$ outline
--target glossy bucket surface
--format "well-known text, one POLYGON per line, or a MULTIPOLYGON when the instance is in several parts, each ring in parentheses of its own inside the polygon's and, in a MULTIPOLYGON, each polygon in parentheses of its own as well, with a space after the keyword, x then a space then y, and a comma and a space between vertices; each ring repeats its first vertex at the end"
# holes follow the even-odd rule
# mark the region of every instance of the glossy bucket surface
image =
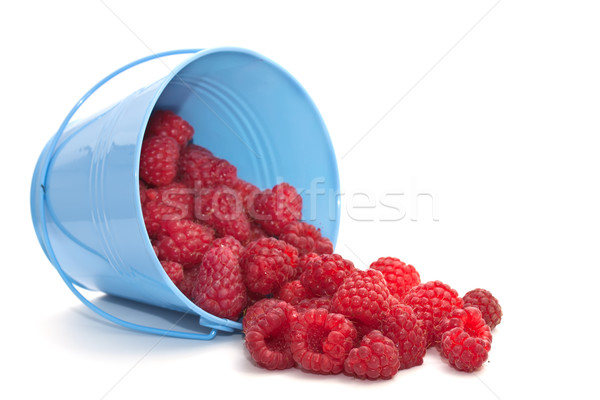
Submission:
POLYGON ((43 150, 35 170, 31 189, 32 215, 38 238, 47 255, 51 252, 69 278, 79 286, 165 308, 198 314, 201 325, 227 331, 241 328, 239 322, 218 318, 197 307, 176 288, 164 272, 153 251, 144 226, 139 197, 138 176, 140 150, 147 121, 153 109, 169 109, 186 119, 195 129, 194 143, 207 147, 217 156, 228 160, 238 168, 238 175, 264 189, 284 180, 297 187, 303 198, 303 219, 315 225, 335 244, 339 222, 339 181, 336 160, 327 130, 315 105, 300 84, 280 66, 255 52, 236 48, 220 48, 199 51, 182 63, 166 77, 132 94, 118 103, 85 120, 70 123, 43 150))

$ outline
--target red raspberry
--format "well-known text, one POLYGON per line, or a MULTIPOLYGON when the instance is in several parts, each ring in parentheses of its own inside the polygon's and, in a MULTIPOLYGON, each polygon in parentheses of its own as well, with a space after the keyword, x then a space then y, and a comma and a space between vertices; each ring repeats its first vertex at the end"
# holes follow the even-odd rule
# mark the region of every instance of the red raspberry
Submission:
POLYGON ((260 366, 270 370, 283 369, 294 367, 294 362, 290 346, 291 338, 291 328, 297 321, 298 315, 294 308, 290 307, 284 311, 280 308, 275 308, 257 317, 245 333, 245 343, 253 360, 260 366))
POLYGON ((229 248, 236 257, 239 257, 244 248, 242 244, 238 240, 232 236, 223 236, 225 237, 214 239, 210 245, 210 248, 218 247, 222 247, 229 248))
POLYGON ((253 205, 255 196, 260 193, 260 189, 251 183, 237 177, 230 186, 234 189, 240 194, 242 202, 246 211, 251 210, 253 205))
POLYGON ((156 136, 170 137, 176 140, 180 146, 184 146, 193 137, 194 131, 193 127, 179 116, 170 111, 157 110, 152 113, 146 127, 145 138, 156 136))
POLYGON ((204 310, 218 317, 237 320, 245 306, 246 302, 246 292, 237 258, 230 249, 223 247, 214 247, 207 251, 203 257, 198 276, 192 295, 194 299, 194 303, 204 310))
POLYGON ((237 178, 237 168, 225 160, 214 157, 210 152, 200 146, 188 145, 182 151, 179 163, 179 170, 182 180, 187 186, 197 188, 210 187, 222 184, 230 186, 237 178))
POLYGON ((296 306, 296 308, 299 313, 304 312, 311 309, 316 309, 320 308, 324 309, 328 311, 330 310, 331 300, 329 297, 315 297, 313 298, 305 299, 300 301, 296 306))
POLYGON ((330 313, 324 309, 312 309, 298 315, 297 323, 293 326, 291 336, 291 349, 294 359, 303 369, 320 374, 336 374, 342 372, 345 360, 353 346, 357 333, 351 322, 340 314, 330 313))
POLYGON ((319 229, 312 225, 301 221, 296 221, 285 226, 279 237, 281 239, 295 246, 299 251, 300 256, 313 252, 319 254, 329 254, 333 253, 333 245, 329 239, 325 237, 322 237, 319 229))
POLYGON ((242 321, 243 329, 244 333, 246 333, 252 324, 262 315, 276 308, 280 308, 282 310, 287 313, 294 307, 282 300, 271 298, 262 298, 251 305, 247 308, 244 316, 242 321))
POLYGON ((175 178, 177 174, 177 168, 179 157, 179 146, 175 139, 168 137, 152 137, 144 140, 142 145, 140 157, 140 161, 139 176, 146 182, 158 186, 166 185, 172 182, 175 178))
POLYGON ((427 346, 429 347, 439 341, 439 334, 435 328, 441 321, 445 317, 455 308, 462 308, 462 302, 456 291, 449 286, 439 281, 430 281, 419 285, 411 289, 404 299, 404 303, 413 309, 417 318, 423 322, 423 327, 427 336, 427 346))
POLYGON ((391 294, 401 301, 411 288, 419 284, 420 284, 420 276, 413 266, 405 263, 398 259, 393 257, 382 257, 370 265, 370 268, 380 271, 384 276, 391 294))
POLYGON ((400 364, 399 369, 406 369, 415 366, 421 365, 426 352, 426 337, 420 322, 415 315, 413 311, 409 306, 399 304, 391 308, 390 314, 382 322, 382 326, 381 330, 383 334, 392 340, 399 350, 399 360, 400 364))
POLYGON ((317 255, 314 253, 310 253, 299 260, 299 268, 302 272, 300 276, 300 282, 317 296, 330 296, 334 294, 338 288, 350 274, 356 270, 353 263, 337 254, 331 254, 317 255))
POLYGON ((248 290, 260 294, 265 295, 270 294, 276 291, 294 275, 298 260, 297 250, 292 246, 285 242, 272 238, 264 238, 250 243, 245 249, 240 259, 244 280, 248 290))
POLYGON ((497 299, 488 291, 484 289, 474 289, 465 294, 462 299, 463 301, 464 307, 474 307, 480 310, 485 321, 490 328, 493 329, 501 322, 502 310, 497 299))
POLYGON ((297 305, 300 301, 314 297, 313 293, 305 287, 302 284, 299 280, 293 280, 295 281, 290 281, 281 286, 281 287, 277 292, 275 296, 277 298, 283 300, 292 305, 297 305))
POLYGON ((378 271, 372 270, 363 271, 357 270, 347 277, 332 297, 331 306, 331 311, 342 314, 354 321, 370 326, 378 326, 380 321, 389 313, 390 305, 389 300, 390 294, 382 274, 378 271))
POLYGON ((148 195, 151 191, 156 194, 156 198, 147 201, 142 206, 142 211, 147 232, 150 238, 156 238, 167 233, 166 228, 166 223, 173 221, 177 221, 190 218, 192 214, 186 203, 180 203, 170 199, 169 204, 164 203, 158 194, 158 190, 150 189, 147 192, 148 195))
POLYGON ((180 263, 169 261, 160 261, 163 268, 168 276, 175 285, 180 285, 184 278, 184 273, 182 265, 180 263))
POLYGON ((247 240, 250 234, 250 221, 245 212, 239 195, 235 190, 223 185, 215 187, 199 189, 195 207, 195 214, 196 218, 214 227, 218 234, 223 236, 230 235, 243 242, 247 240))
POLYGON ((397 372, 399 368, 399 356, 398 349, 390 339, 377 330, 373 330, 361 339, 360 346, 351 350, 346 360, 344 365, 346 373, 362 379, 388 379, 394 376, 397 372))
POLYGON ((156 241, 156 245, 159 251, 159 258, 163 260, 174 261, 178 262, 184 265, 189 264, 199 264, 202 260, 203 255, 207 250, 213 238, 213 231, 208 227, 189 220, 182 220, 178 221, 170 221, 164 225, 167 232, 167 236, 162 236, 156 241))
POLYGON ((441 324, 441 330, 443 333, 441 337, 441 351, 443 356, 448 358, 449 363, 458 370, 470 372, 481 367, 488 357, 488 353, 491 348, 492 337, 489 326, 485 322, 480 311, 476 308, 472 307, 467 307, 464 309, 454 309, 441 324))
POLYGON ((183 270, 184 275, 183 279, 177 286, 180 291, 189 299, 193 301, 192 293, 196 283, 200 269, 199 265, 191 266, 183 270))
POLYGON ((251 215, 256 221, 268 234, 275 235, 279 235, 287 224, 299 220, 302 215, 302 199, 299 195, 294 187, 284 182, 273 187, 273 189, 268 189, 257 194, 255 198, 253 211, 251 215))

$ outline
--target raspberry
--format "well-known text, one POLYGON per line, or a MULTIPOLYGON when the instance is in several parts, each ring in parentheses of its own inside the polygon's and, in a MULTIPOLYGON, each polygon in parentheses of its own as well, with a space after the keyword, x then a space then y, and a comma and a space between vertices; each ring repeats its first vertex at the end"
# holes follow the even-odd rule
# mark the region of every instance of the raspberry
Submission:
POLYGON ((467 307, 464 309, 454 309, 441 324, 441 330, 443 333, 441 337, 441 351, 443 356, 448 358, 449 363, 458 370, 469 372, 473 371, 481 367, 488 357, 488 353, 491 348, 492 337, 489 326, 485 322, 480 311, 476 308, 472 307, 467 307))
POLYGON ((152 112, 146 128, 145 137, 147 138, 155 136, 170 137, 176 140, 180 146, 184 146, 193 137, 194 131, 193 127, 179 116, 170 111, 165 111, 160 110, 152 112))
POLYGON ((214 227, 218 234, 222 236, 230 235, 243 242, 248 239, 250 232, 250 221, 245 212, 239 195, 235 190, 223 185, 215 187, 199 189, 198 195, 196 199, 195 210, 195 214, 196 218, 214 227))
POLYGON ((422 321, 427 337, 427 345, 428 347, 439 341, 439 334, 435 328, 441 321, 445 317, 455 308, 462 308, 462 302, 456 291, 449 286, 439 281, 430 281, 419 285, 411 289, 405 297, 403 302, 414 310, 416 317, 422 321))
POLYGON ((237 256, 228 248, 222 247, 213 247, 205 253, 201 263, 197 281, 192 293, 194 299, 194 303, 204 310, 218 317, 236 320, 238 319, 246 303, 246 291, 243 282, 237 256))
POLYGON ((296 308, 299 313, 304 312, 310 309, 317 309, 321 308, 329 311, 330 309, 331 301, 329 297, 316 297, 312 298, 306 299, 300 301, 296 306, 296 308))
POLYGON ((340 313, 353 320, 368 326, 378 326, 380 320, 384 318, 389 311, 390 304, 389 301, 390 294, 382 274, 374 270, 367 270, 365 271, 357 270, 347 277, 332 297, 331 304, 331 311, 340 313))
POLYGON ((220 184, 231 185, 237 178, 237 169, 227 161, 213 156, 209 151, 199 146, 192 145, 188 145, 182 151, 179 163, 179 171, 182 181, 189 187, 199 188, 215 186, 220 184))
POLYGON ((405 263, 398 259, 393 257, 382 257, 370 265, 370 268, 380 271, 384 276, 391 294, 400 300, 404 298, 407 292, 413 287, 420 284, 420 276, 413 266, 405 263))
POLYGON ((156 238, 167 233, 165 226, 168 222, 191 218, 191 213, 186 203, 181 203, 170 200, 170 205, 163 202, 158 194, 158 190, 152 189, 148 189, 147 196, 152 190, 156 195, 155 199, 146 201, 146 203, 142 205, 142 211, 147 232, 150 238, 156 238))
POLYGON ((168 276, 175 285, 180 285, 184 278, 184 273, 182 265, 176 262, 168 261, 160 261, 163 268, 168 276))
POLYGON ((489 291, 482 289, 475 289, 470 291, 463 296, 463 301, 464 307, 474 307, 480 310, 485 321, 488 326, 493 329, 501 322, 502 310, 497 300, 489 291))
POLYGON ((179 146, 175 139, 168 137, 152 137, 144 140, 142 145, 140 157, 140 161, 139 176, 146 182, 158 186, 166 185, 172 182, 175 178, 177 174, 177 167, 179 156, 179 146))
POLYGON ((269 237, 262 229, 262 228, 253 222, 251 224, 249 237, 247 241, 247 243, 258 240, 259 239, 269 237))
POLYGON ((213 238, 213 231, 208 227, 189 220, 181 220, 179 221, 169 221, 164 225, 168 236, 162 236, 156 241, 156 245, 159 251, 159 258, 162 260, 175 261, 184 265, 189 264, 198 264, 202 261, 202 257, 208 248, 213 238))
POLYGON ((284 310, 280 308, 275 308, 257 317, 245 333, 245 343, 253 360, 260 366, 270 370, 283 369, 294 367, 294 362, 290 346, 291 338, 291 327, 297 322, 298 314, 292 306, 284 310))
POLYGON ((297 305, 300 301, 314 297, 313 293, 305 287, 302 284, 299 280, 294 280, 286 283, 279 289, 275 296, 277 298, 283 300, 292 305, 297 305))
POLYGON ((268 189, 257 194, 255 198, 252 216, 256 221, 268 234, 275 235, 279 235, 287 224, 299 220, 302 215, 302 199, 298 194, 295 188, 285 182, 274 186, 272 189, 268 189))
POLYGON ((415 315, 413 311, 409 306, 399 304, 391 308, 390 314, 382 322, 381 332, 393 341, 399 351, 399 369, 406 369, 415 366, 421 365, 426 352, 426 337, 420 322, 415 315))
POLYGON ((255 196, 260 193, 260 189, 251 183, 237 177, 230 186, 238 192, 241 198, 242 203, 246 211, 251 210, 253 205, 255 196))
POLYGON ((285 312, 290 312, 293 306, 282 300, 271 298, 262 298, 255 303, 251 305, 247 308, 242 322, 243 328, 244 333, 246 333, 252 324, 262 315, 276 308, 279 308, 285 312))
POLYGON ((238 240, 232 236, 223 236, 225 237, 214 239, 210 245, 210 248, 218 247, 222 247, 229 248, 236 257, 239 257, 244 248, 238 240))
POLYGON ((196 285, 197 278, 201 267, 198 265, 184 268, 183 273, 183 279, 177 286, 180 291, 189 299, 193 301, 193 297, 192 294, 193 290, 196 285))
POLYGON ((360 346, 351 350, 344 364, 344 368, 346 373, 362 379, 388 379, 394 376, 397 372, 399 368, 399 355, 398 350, 390 338, 384 336, 379 330, 374 330, 361 339, 360 346))
POLYGON ((240 259, 244 280, 248 290, 260 294, 265 295, 270 294, 276 291, 294 275, 298 260, 297 250, 292 246, 285 242, 272 238, 263 238, 248 244, 243 253, 240 259))
POLYGON ((324 309, 312 309, 298 315, 297 323, 293 326, 291 336, 291 349, 293 358, 303 369, 322 374, 336 374, 342 372, 345 360, 353 346, 357 333, 351 322, 340 314, 330 313, 324 309))
POLYGON ((309 254, 301 258, 299 263, 299 267, 302 272, 300 276, 300 282, 317 296, 330 296, 334 294, 338 288, 350 274, 356 270, 352 262, 345 259, 337 254, 325 254, 320 256, 310 252, 309 254))
POLYGON ((322 237, 319 229, 312 225, 304 222, 296 221, 285 226, 279 237, 281 239, 295 246, 299 251, 300 256, 313 252, 319 254, 329 254, 333 253, 333 245, 329 239, 325 237, 322 237))

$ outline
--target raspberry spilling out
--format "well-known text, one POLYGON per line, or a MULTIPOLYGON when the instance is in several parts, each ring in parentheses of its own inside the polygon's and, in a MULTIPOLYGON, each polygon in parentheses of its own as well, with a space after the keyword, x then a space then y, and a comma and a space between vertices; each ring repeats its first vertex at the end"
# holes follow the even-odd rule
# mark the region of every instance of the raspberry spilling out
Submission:
POLYGON ((498 301, 490 292, 484 289, 475 289, 466 293, 462 298, 464 307, 474 307, 480 310, 485 321, 488 326, 493 329, 501 322, 502 314, 502 310, 498 301))
POLYGON ((291 329, 295 324, 298 318, 296 310, 292 307, 285 310, 278 307, 256 317, 245 333, 245 343, 253 360, 261 367, 271 370, 277 370, 290 368, 294 366, 294 361, 291 349, 291 329))
POLYGON ((244 210, 243 203, 238 193, 233 189, 223 185, 214 187, 199 189, 199 194, 196 198, 195 211, 195 218, 214 227, 217 233, 222 236, 230 235, 242 242, 246 241, 250 234, 250 221, 244 210))
POLYGON ((300 276, 300 280, 302 284, 317 296, 332 296, 348 276, 356 270, 352 262, 337 254, 328 254, 318 255, 314 253, 309 253, 300 259, 299 268, 302 272, 300 276))
POLYGON ((347 374, 363 379, 389 379, 395 375, 399 368, 399 355, 398 350, 392 340, 385 336, 380 331, 374 330, 363 337, 358 347, 352 349, 345 361, 344 369, 347 374))
POLYGON ((302 215, 302 199, 294 187, 284 182, 274 186, 272 189, 268 189, 257 194, 254 199, 253 210, 251 217, 261 226, 266 233, 273 235, 279 235, 287 225, 300 219, 302 215))
POLYGON ((342 314, 354 321, 361 323, 368 326, 378 326, 380 321, 389 313, 390 307, 390 294, 382 274, 378 271, 372 270, 361 271, 357 270, 347 277, 332 297, 331 304, 331 311, 342 314))
POLYGON ((423 322, 423 327, 427 336, 427 347, 433 345, 440 340, 440 334, 435 328, 453 309, 462 307, 462 301, 455 290, 440 281, 430 281, 419 285, 410 290, 404 299, 404 303, 413 309, 417 318, 423 322))
POLYGON ((302 199, 295 188, 286 182, 261 191, 257 186, 238 177, 236 167, 205 148, 189 142, 194 135, 194 127, 171 111, 159 110, 150 116, 140 154, 139 189, 141 210, 152 248, 167 276, 188 299, 215 317, 237 320, 242 316, 245 345, 256 365, 271 370, 299 367, 306 371, 321 374, 337 374, 342 372, 361 379, 389 379, 400 370, 422 365, 427 347, 434 345, 455 369, 474 372, 486 361, 491 347, 491 329, 501 322, 502 311, 496 298, 484 289, 471 290, 461 300, 455 290, 440 281, 421 283, 419 274, 413 266, 393 257, 381 257, 366 270, 357 270, 352 262, 333 252, 333 244, 317 227, 302 221, 302 199))
POLYGON ((201 263, 204 255, 213 239, 213 232, 211 228, 205 226, 189 220, 182 220, 178 221, 171 221, 165 224, 166 235, 159 238, 156 243, 159 253, 159 260, 175 261, 184 265, 192 265, 201 263))
POLYGON ((173 138, 180 146, 184 146, 192 139, 194 132, 193 127, 186 121, 171 111, 165 110, 157 110, 152 113, 146 128, 145 137, 147 138, 156 136, 173 138))
POLYGON ((153 137, 143 141, 140 157, 140 167, 139 171, 140 177, 147 183, 159 186, 167 185, 173 181, 177 175, 177 169, 179 157, 179 145, 175 139, 168 137, 153 137))
POLYGON ((319 229, 312 225, 301 221, 297 221, 289 224, 284 227, 279 237, 281 239, 291 244, 297 248, 301 256, 312 252, 318 254, 333 254, 333 245, 329 239, 322 236, 319 229))
POLYGON ((489 326, 485 322, 480 311, 476 308, 472 307, 467 307, 463 309, 455 309, 442 321, 440 329, 442 333, 441 340, 441 352, 444 357, 448 358, 449 364, 461 371, 470 372, 475 370, 482 366, 488 357, 488 353, 491 348, 492 337, 489 326))
POLYGON ((397 258, 391 257, 382 257, 370 265, 371 268, 381 272, 384 276, 391 294, 398 299, 402 300, 408 291, 413 287, 420 284, 420 276, 416 270, 412 265, 403 262, 397 258))
POLYGON ((290 281, 281 286, 281 287, 275 295, 276 298, 283 300, 290 304, 295 306, 303 300, 313 298, 314 294, 309 290, 298 280, 290 281))
POLYGON ((298 315, 298 319, 292 330, 291 339, 291 349, 293 358, 303 369, 322 374, 336 374, 342 372, 345 360, 353 346, 357 333, 351 322, 346 319, 343 315, 331 313, 324 309, 312 309, 298 315))
POLYGON ((393 341, 399 351, 399 369, 406 369, 415 366, 421 365, 426 352, 426 337, 421 325, 421 321, 419 321, 410 307, 402 304, 397 304, 390 309, 390 314, 382 321, 381 328, 382 333, 393 341))
POLYGON ((207 251, 203 258, 195 285, 192 294, 195 304, 204 310, 218 317, 236 320, 238 319, 246 303, 246 290, 242 279, 241 270, 238 263, 238 258, 229 248, 223 247, 214 247, 207 251))
POLYGON ((274 293, 294 275, 298 260, 297 249, 285 242, 272 238, 264 238, 248 244, 243 253, 240 260, 245 283, 248 290, 255 293, 266 295, 274 293))

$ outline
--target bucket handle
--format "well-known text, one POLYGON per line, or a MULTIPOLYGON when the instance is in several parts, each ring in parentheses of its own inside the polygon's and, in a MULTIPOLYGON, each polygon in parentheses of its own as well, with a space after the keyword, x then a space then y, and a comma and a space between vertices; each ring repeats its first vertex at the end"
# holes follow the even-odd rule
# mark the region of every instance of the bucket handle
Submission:
POLYGON ((97 314, 109 321, 117 325, 136 331, 163 336, 189 339, 204 340, 208 340, 213 339, 216 335, 216 330, 212 329, 208 334, 202 334, 198 333, 177 331, 146 326, 137 324, 123 320, 101 309, 89 300, 75 287, 75 283, 62 268, 55 254, 50 241, 46 223, 45 210, 45 191, 47 174, 52 154, 55 150, 58 141, 61 136, 74 115, 90 96, 106 83, 116 76, 129 69, 145 62, 172 55, 189 54, 196 53, 202 49, 182 49, 163 52, 144 57, 130 63, 116 70, 101 80, 83 95, 67 115, 52 139, 48 151, 48 155, 44 161, 41 171, 42 182, 39 196, 41 197, 40 202, 41 233, 47 249, 47 256, 67 286, 82 303, 97 314))

